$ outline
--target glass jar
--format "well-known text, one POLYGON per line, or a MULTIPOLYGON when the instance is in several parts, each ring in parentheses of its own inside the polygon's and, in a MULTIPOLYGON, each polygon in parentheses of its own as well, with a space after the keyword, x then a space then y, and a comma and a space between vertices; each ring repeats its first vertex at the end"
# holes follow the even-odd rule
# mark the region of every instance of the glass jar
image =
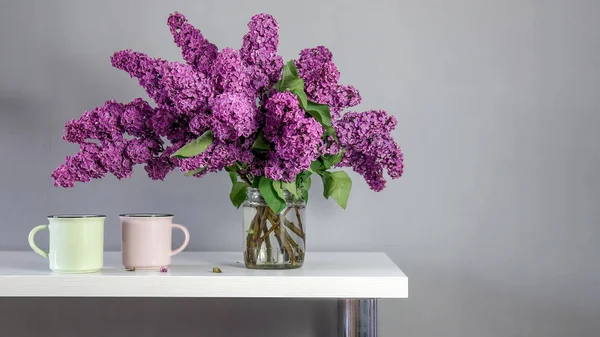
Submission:
POLYGON ((286 207, 278 214, 271 210, 267 205, 258 189, 248 188, 247 198, 243 205, 243 232, 244 258, 245 266, 250 269, 289 269, 300 268, 303 264, 305 253, 305 213, 306 203, 300 198, 296 198, 285 189, 284 194, 286 207))

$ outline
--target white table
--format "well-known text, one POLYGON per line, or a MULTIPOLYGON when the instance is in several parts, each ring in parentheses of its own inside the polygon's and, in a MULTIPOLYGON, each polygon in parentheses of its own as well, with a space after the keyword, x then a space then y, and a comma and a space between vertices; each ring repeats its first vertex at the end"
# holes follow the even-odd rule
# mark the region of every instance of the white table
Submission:
POLYGON ((150 271, 127 271, 122 267, 119 252, 105 252, 104 268, 101 272, 88 274, 55 274, 48 269, 48 261, 33 252, 0 252, 0 297, 207 297, 230 298, 330 298, 339 300, 340 337, 375 337, 377 333, 377 298, 408 298, 408 279, 398 267, 383 253, 330 253, 308 252, 303 268, 292 270, 251 270, 244 268, 241 252, 184 252, 174 257, 168 272, 150 271), (223 273, 212 273, 213 267, 219 267, 223 273))

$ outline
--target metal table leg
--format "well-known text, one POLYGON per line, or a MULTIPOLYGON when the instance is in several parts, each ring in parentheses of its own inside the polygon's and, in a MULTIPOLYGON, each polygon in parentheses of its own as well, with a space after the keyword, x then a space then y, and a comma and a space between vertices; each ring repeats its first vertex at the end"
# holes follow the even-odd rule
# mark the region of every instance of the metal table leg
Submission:
POLYGON ((377 299, 340 299, 338 304, 339 336, 342 337, 377 337, 377 299))

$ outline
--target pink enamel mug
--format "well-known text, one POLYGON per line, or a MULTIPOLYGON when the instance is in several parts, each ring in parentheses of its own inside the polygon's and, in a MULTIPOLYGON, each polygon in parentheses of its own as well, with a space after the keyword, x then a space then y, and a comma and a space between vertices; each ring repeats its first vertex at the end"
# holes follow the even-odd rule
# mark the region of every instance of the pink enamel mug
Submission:
POLYGON ((154 213, 128 213, 130 214, 120 214, 122 234, 122 262, 125 268, 130 269, 157 269, 171 265, 171 257, 179 253, 185 249, 189 242, 190 236, 188 231, 184 226, 172 223, 174 215, 170 214, 154 213), (184 242, 180 247, 174 250, 172 248, 172 232, 175 228, 181 230, 184 234, 184 242))

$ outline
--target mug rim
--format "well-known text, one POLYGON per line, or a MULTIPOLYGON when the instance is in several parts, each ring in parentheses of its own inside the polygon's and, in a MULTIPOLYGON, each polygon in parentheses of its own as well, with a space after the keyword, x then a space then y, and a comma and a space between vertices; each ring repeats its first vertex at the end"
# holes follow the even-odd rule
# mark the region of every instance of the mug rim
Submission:
POLYGON ((71 219, 92 218, 106 218, 106 215, 98 214, 54 214, 52 215, 48 215, 47 218, 52 219, 52 218, 57 219, 71 219))
POLYGON ((121 217, 138 218, 157 218, 174 217, 174 215, 173 214, 165 213, 126 213, 118 215, 121 217))

